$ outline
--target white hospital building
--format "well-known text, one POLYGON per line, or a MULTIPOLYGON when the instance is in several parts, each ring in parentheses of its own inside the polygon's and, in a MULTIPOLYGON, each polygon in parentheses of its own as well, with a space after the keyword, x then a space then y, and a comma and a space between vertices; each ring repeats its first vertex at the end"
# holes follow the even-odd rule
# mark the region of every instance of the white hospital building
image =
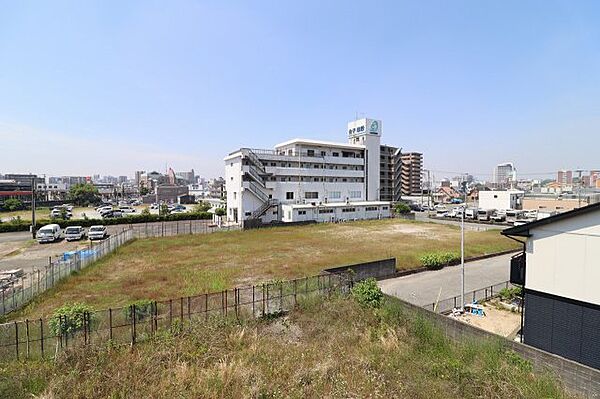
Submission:
POLYGON ((390 217, 391 201, 396 200, 395 185, 400 191, 399 171, 394 165, 394 160, 400 160, 400 151, 396 148, 381 145, 382 123, 378 120, 364 118, 348 123, 348 143, 340 143, 302 139, 293 139, 277 145, 272 150, 243 148, 233 152, 225 158, 225 173, 227 197, 227 221, 243 224, 249 221, 267 223, 277 221, 290 222, 314 220, 319 221, 331 221, 384 218, 390 217))

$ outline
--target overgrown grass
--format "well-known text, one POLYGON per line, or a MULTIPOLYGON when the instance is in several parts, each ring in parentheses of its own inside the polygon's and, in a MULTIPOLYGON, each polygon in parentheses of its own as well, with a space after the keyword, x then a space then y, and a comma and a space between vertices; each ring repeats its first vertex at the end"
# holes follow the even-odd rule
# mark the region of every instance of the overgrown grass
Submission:
MULTIPOLYGON (((277 279, 287 279, 317 274, 325 268, 396 256, 399 269, 419 267, 421 254, 436 251, 454 251, 459 248, 460 230, 454 226, 406 221, 395 219, 348 223, 270 228, 266 229, 140 240, 121 248, 114 254, 61 283, 12 317, 17 318, 46 316, 65 302, 85 302, 99 309, 114 306, 121 306, 138 299, 164 299, 195 295, 233 287, 277 279)), ((465 250, 467 257, 518 248, 514 242, 500 235, 498 231, 470 232, 466 233, 465 250)))
POLYGON ((335 298, 330 301, 313 300, 302 302, 298 309, 281 318, 240 322, 234 320, 214 319, 207 322, 194 322, 175 334, 164 333, 131 349, 127 347, 89 348, 85 350, 71 350, 61 355, 57 361, 14 362, 0 366, 0 397, 28 398, 32 395, 56 398, 128 397, 179 398, 239 398, 244 397, 267 398, 373 397, 388 398, 568 398, 550 375, 535 375, 529 363, 503 347, 500 341, 470 342, 459 345, 450 342, 427 320, 407 314, 399 303, 388 298, 380 309, 362 307, 349 299, 335 298))

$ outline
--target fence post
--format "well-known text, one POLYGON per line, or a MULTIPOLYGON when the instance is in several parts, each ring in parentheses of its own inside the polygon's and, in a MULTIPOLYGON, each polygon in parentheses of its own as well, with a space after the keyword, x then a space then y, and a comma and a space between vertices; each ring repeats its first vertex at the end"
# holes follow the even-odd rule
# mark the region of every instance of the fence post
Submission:
POLYGON ((225 295, 225 316, 227 316, 228 312, 228 290, 226 290, 224 291, 225 295))
POLYGON ((265 286, 263 283, 262 288, 262 315, 264 318, 265 314, 265 286))
POLYGON ((134 304, 130 306, 130 312, 132 321, 131 324, 131 346, 135 345, 136 335, 136 305, 134 304))
POLYGON ((172 299, 170 299, 169 302, 169 326, 171 332, 172 330, 172 322, 173 314, 172 299))
POLYGON ((205 305, 204 309, 205 313, 205 321, 208 320, 208 293, 205 293, 205 305))
POLYGON ((18 324, 15 320, 14 324, 15 328, 15 341, 16 355, 18 361, 19 359, 19 339, 18 328, 18 324))
POLYGON ((112 308, 109 308, 109 340, 113 341, 113 323, 112 312, 112 308))
POLYGON ((89 312, 85 311, 83 315, 83 320, 84 338, 84 345, 87 345, 88 337, 87 314, 89 312))
POLYGON ((255 287, 253 284, 252 289, 252 314, 254 318, 255 316, 255 287))
POLYGON ((41 357, 44 358, 44 337, 43 322, 42 318, 39 319, 40 325, 40 339, 41 353, 41 357))
POLYGON ((154 301, 154 311, 153 320, 154 328, 154 332, 156 332, 158 328, 158 312, 157 303, 158 302, 154 301))
POLYGON ((283 311, 283 282, 280 282, 279 285, 279 291, 280 305, 279 310, 280 312, 283 311))
POLYGON ((295 278, 293 281, 293 286, 294 306, 298 305, 297 304, 297 281, 295 278))
POLYGON ((63 316, 61 315, 59 315, 59 331, 57 336, 57 340, 59 340, 60 348, 61 350, 63 347, 63 336, 62 332, 63 326, 63 316))
POLYGON ((187 300, 187 307, 188 319, 191 320, 191 305, 190 300, 191 302, 191 298, 188 295, 187 300))
POLYGON ((183 323, 184 313, 184 299, 182 296, 180 299, 180 319, 183 323))
POLYGON ((239 315, 238 310, 238 289, 236 288, 234 288, 234 307, 236 318, 237 319, 239 315))
POLYGON ((29 359, 30 353, 30 338, 29 325, 29 321, 27 318, 26 320, 26 359, 29 359))

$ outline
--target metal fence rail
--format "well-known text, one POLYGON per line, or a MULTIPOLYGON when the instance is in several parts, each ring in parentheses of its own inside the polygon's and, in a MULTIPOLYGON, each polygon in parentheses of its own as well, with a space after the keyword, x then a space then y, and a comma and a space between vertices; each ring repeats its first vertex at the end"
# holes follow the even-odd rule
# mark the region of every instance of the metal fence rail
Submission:
POLYGON ((207 320, 213 317, 233 317, 237 318, 262 317, 279 312, 291 310, 300 300, 312 297, 330 296, 336 293, 346 294, 353 283, 347 274, 326 274, 286 281, 281 281, 162 301, 154 301, 143 305, 114 308, 84 313, 73 323, 64 316, 57 319, 44 318, 0 324, 0 360, 47 358, 53 357, 63 349, 105 343, 109 341, 115 344, 134 344, 147 339, 160 330, 173 330, 181 328, 191 320, 207 320), (75 330, 68 326, 78 325, 75 330))
MULTIPOLYGON (((498 296, 501 290, 512 286, 509 281, 508 281, 497 284, 465 293, 464 299, 467 303, 477 301, 479 302, 488 300, 498 296)), ((460 301, 462 296, 458 295, 453 297, 425 305, 423 308, 439 313, 446 313, 452 311, 453 308, 458 308, 461 306, 460 301)))

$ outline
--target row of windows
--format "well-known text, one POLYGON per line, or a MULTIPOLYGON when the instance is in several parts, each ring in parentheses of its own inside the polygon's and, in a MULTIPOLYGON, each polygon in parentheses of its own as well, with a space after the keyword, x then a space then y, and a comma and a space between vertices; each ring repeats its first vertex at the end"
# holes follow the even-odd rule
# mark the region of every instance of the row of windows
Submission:
POLYGON ((270 162, 265 164, 270 167, 295 168, 321 169, 340 170, 355 170, 360 171, 364 170, 364 165, 353 165, 335 164, 313 163, 305 163, 283 162, 270 162))
MULTIPOLYGON (((319 156, 323 157, 327 156, 349 158, 363 158, 363 152, 343 151, 335 151, 327 152, 329 151, 310 149, 305 150, 307 151, 301 151, 299 155, 303 156, 314 157, 319 156)), ((298 155, 298 152, 291 148, 286 150, 279 150, 277 154, 282 155, 293 156, 298 155)))
POLYGON ((344 177, 318 177, 300 176, 302 177, 294 176, 283 176, 275 177, 273 176, 268 179, 269 181, 292 182, 338 182, 361 183, 365 182, 363 177, 348 178, 344 177))
MULTIPOLYGON (((305 192, 304 195, 306 199, 319 199, 319 192, 305 192)), ((334 191, 328 193, 330 199, 341 199, 341 191, 334 191)), ((361 198, 362 192, 360 191, 349 191, 349 198, 361 198)), ((286 200, 294 200, 294 192, 286 192, 286 200)), ((234 194, 234 200, 235 198, 235 192, 234 194)))

